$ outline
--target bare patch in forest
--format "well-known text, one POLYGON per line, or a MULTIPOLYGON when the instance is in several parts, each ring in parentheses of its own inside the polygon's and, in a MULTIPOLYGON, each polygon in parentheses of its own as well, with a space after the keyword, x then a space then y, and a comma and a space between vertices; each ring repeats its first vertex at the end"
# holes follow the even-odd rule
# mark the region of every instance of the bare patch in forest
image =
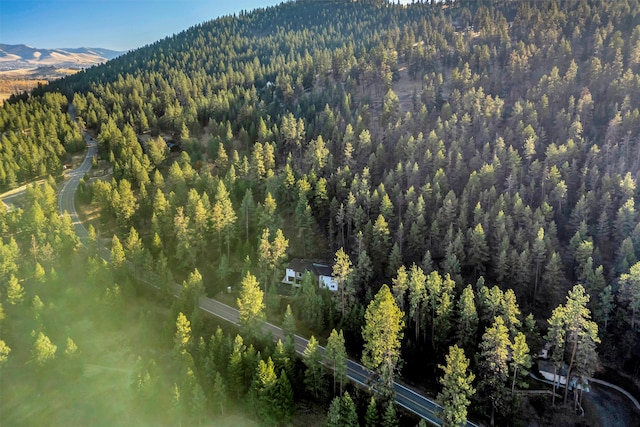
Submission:
POLYGON ((409 75, 406 66, 402 66, 399 70, 400 78, 396 81, 393 82, 392 89, 399 99, 400 109, 402 113, 405 113, 413 110, 413 100, 414 92, 418 97, 423 86, 422 80, 418 78, 412 79, 409 75))

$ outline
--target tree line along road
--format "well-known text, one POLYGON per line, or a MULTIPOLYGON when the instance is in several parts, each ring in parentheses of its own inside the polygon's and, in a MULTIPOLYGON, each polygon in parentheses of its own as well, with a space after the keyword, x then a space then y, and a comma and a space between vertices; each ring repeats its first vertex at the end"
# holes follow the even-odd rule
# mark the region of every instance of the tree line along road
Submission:
MULTIPOLYGON (((87 153, 81 165, 69 174, 70 178, 64 185, 58 196, 59 210, 61 214, 68 212, 71 218, 78 236, 85 245, 88 240, 88 233, 78 216, 75 206, 75 196, 80 180, 91 168, 91 158, 97 154, 97 143, 85 132, 84 136, 88 147, 87 153)), ((437 426, 441 426, 443 421, 438 417, 443 408, 436 402, 422 395, 395 380, 393 386, 396 404, 437 426)), ((239 314, 238 310, 211 298, 202 297, 198 303, 201 310, 233 324, 238 325, 239 321, 239 314)), ((347 359, 347 378, 361 387, 370 389, 370 381, 374 377, 374 373, 355 361, 347 359)), ((284 332, 277 326, 266 322, 263 326, 263 331, 272 335, 274 339, 284 339, 284 332)), ((298 335, 294 335, 294 344, 296 352, 302 355, 308 343, 307 339, 298 335)), ((108 261, 109 253, 106 248, 100 251, 102 257, 108 261)), ((181 286, 174 283, 173 290, 174 295, 179 295, 181 286)), ((467 420, 464 427, 479 427, 474 423, 467 420)), ((142 279, 142 281, 156 288, 157 286, 142 279)), ((324 347, 319 346, 320 352, 324 355, 324 347)), ((70 112, 73 118, 72 108, 70 112)))

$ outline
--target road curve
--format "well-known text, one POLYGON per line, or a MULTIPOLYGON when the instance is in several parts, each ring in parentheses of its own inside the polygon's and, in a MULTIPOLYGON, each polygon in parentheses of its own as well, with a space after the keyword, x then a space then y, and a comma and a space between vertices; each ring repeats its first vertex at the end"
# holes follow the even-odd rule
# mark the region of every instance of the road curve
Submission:
POLYGON ((81 165, 77 168, 68 174, 69 178, 65 183, 58 195, 58 207, 61 214, 67 212, 70 216, 76 232, 76 233, 84 245, 88 240, 88 232, 79 218, 75 206, 75 195, 80 181, 91 168, 92 158, 97 154, 97 142, 85 133, 84 137, 88 147, 87 153, 81 165))
POLYGON ((593 378, 588 378, 588 381, 594 383, 599 384, 602 386, 610 388, 622 394, 634 405, 637 410, 640 410, 640 403, 632 394, 620 387, 616 385, 599 379, 593 378))
MULTIPOLYGON (((77 214, 74 200, 78 185, 83 176, 90 170, 92 157, 97 153, 97 142, 85 133, 85 139, 88 147, 87 154, 80 167, 69 174, 71 178, 66 182, 59 194, 58 200, 60 213, 69 212, 76 231, 82 243, 86 245, 88 238, 88 234, 77 214)), ((442 422, 439 416, 442 408, 438 403, 395 381, 393 387, 395 394, 395 400, 397 404, 437 426, 441 426, 442 422)), ((238 310, 211 298, 202 297, 199 302, 199 306, 203 311, 236 325, 239 323, 239 314, 238 310)), ((353 360, 347 359, 347 377, 359 386, 369 388, 373 377, 373 372, 353 360)), ((284 333, 281 328, 265 321, 263 332, 271 333, 274 339, 284 339, 284 333)), ((294 334, 294 346, 297 353, 302 355, 309 341, 303 337, 294 334)), ((181 286, 176 284, 171 288, 176 297, 180 294, 181 286)), ((477 425, 467 420, 465 427, 478 427, 477 425)), ((140 280, 158 289, 158 286, 142 279, 140 280)), ((103 256, 108 262, 108 250, 103 256)), ((324 354, 325 348, 320 346, 320 352, 324 354)))

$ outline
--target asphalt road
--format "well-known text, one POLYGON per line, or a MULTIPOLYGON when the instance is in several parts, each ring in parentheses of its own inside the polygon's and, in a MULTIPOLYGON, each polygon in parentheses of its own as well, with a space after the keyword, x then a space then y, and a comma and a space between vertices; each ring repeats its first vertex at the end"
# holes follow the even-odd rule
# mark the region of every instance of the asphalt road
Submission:
POLYGON ((0 195, 1 202, 6 206, 8 212, 15 208, 14 203, 14 199, 20 199, 24 197, 24 194, 27 188, 35 185, 40 186, 46 181, 43 179, 38 179, 40 180, 33 181, 16 188, 8 191, 0 195))
MULTIPOLYGON (((397 382, 394 382, 395 399, 397 404, 429 421, 434 424, 440 426, 441 422, 437 415, 441 410, 441 407, 435 402, 425 397, 397 382)), ((234 324, 238 325, 239 314, 238 310, 232 307, 226 305, 214 299, 203 297, 200 301, 200 307, 203 311, 234 324)), ((370 388, 371 381, 375 376, 372 372, 360 364, 350 359, 347 362, 347 375, 350 380, 364 388, 370 388)), ((284 340, 284 333, 282 329, 266 321, 263 327, 263 332, 271 334, 275 340, 279 339, 284 340)), ((308 344, 308 340, 298 335, 294 335, 294 346, 297 353, 302 355, 308 344)), ((476 427, 475 424, 468 422, 466 427, 476 427)), ((324 347, 318 346, 322 355, 325 351, 324 347)))
MULTIPOLYGON (((91 160, 97 151, 97 142, 85 133, 85 139, 88 146, 87 154, 80 167, 70 173, 70 178, 63 187, 58 198, 60 213, 68 212, 71 218, 77 233, 84 245, 88 239, 88 233, 79 219, 75 207, 75 193, 81 178, 91 169, 91 160)), ((397 404, 437 426, 441 426, 442 423, 438 415, 443 408, 434 401, 397 382, 394 382, 395 400, 397 404)), ((202 297, 199 303, 200 308, 204 311, 231 323, 238 325, 239 311, 212 298, 202 297)), ((350 380, 362 387, 369 388, 374 374, 359 363, 349 359, 347 363, 347 375, 350 380)), ((263 328, 264 332, 270 332, 274 339, 285 339, 282 329, 266 321, 263 328)), ((294 339, 295 350, 299 354, 303 354, 309 340, 295 334, 294 339)), ((181 287, 176 284, 173 290, 175 295, 179 295, 181 287)), ((464 427, 479 427, 468 420, 464 427)), ((320 346, 320 351, 324 354, 325 349, 320 346)), ((150 283, 150 285, 157 288, 157 286, 150 283)))
POLYGON ((70 177, 61 190, 58 196, 58 206, 61 214, 67 212, 70 216, 76 232, 76 233, 84 245, 88 240, 88 233, 78 216, 75 206, 75 195, 80 181, 91 168, 91 162, 93 157, 97 152, 97 142, 85 133, 84 137, 88 147, 87 154, 79 167, 69 173, 68 176, 70 177))
MULTIPOLYGON (((394 382, 395 400, 398 405, 430 422, 435 425, 439 426, 443 423, 438 416, 442 408, 439 404, 398 382, 394 382)), ((202 297, 200 301, 200 307, 203 311, 234 324, 238 325, 239 314, 238 310, 211 298, 202 297)), ((369 389, 372 381, 375 377, 374 373, 350 358, 347 362, 347 375, 350 380, 360 386, 369 389)), ((265 321, 262 332, 271 333, 274 339, 284 340, 284 333, 282 329, 265 321)), ((308 343, 308 339, 294 334, 294 346, 297 353, 302 355, 308 343)), ((474 423, 467 421, 466 427, 478 427, 474 423)), ((320 352, 324 354, 325 348, 319 345, 320 352)))

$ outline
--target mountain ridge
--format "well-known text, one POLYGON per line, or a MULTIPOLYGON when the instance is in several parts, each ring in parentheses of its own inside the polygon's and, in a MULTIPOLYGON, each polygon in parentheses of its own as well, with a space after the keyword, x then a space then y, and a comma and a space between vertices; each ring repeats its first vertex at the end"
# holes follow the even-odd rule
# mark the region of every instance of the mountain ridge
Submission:
POLYGON ((125 52, 114 51, 109 49, 89 47, 43 49, 37 48, 23 44, 12 45, 6 44, 0 44, 0 69, 7 70, 30 68, 44 66, 51 66, 80 69, 105 62, 120 55, 125 52))

